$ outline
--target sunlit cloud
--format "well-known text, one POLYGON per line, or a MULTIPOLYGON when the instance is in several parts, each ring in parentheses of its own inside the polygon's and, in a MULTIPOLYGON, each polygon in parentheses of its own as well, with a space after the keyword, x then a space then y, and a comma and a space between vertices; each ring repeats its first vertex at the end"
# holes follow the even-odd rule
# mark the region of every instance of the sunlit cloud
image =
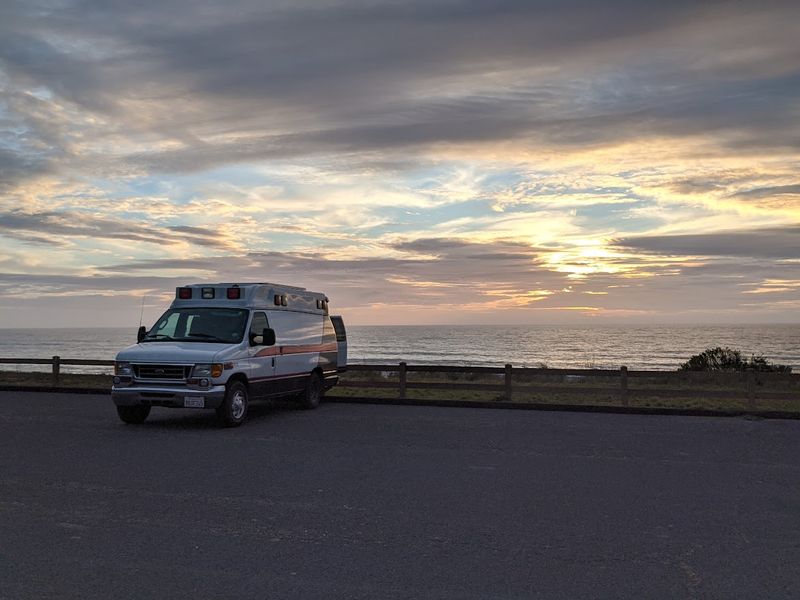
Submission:
POLYGON ((759 294, 794 293, 800 291, 800 280, 767 279, 761 282, 756 288, 743 291, 746 294, 759 294))

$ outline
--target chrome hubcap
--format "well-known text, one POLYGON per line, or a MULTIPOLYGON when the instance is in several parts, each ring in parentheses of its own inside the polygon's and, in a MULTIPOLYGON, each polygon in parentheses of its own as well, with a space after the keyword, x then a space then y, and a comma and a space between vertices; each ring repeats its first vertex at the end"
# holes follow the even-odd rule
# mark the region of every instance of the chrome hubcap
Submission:
POLYGON ((231 403, 231 412, 234 419, 239 420, 243 416, 245 409, 245 401, 244 394, 238 390, 233 396, 231 403))

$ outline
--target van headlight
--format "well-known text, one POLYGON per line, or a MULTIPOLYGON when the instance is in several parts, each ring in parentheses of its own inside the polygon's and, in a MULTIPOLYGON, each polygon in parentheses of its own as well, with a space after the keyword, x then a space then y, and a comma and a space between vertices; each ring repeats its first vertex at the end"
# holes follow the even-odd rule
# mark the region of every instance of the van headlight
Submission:
POLYGON ((118 376, 132 376, 132 368, 130 362, 120 361, 115 361, 114 370, 114 374, 118 376))
POLYGON ((221 376, 223 371, 223 365, 220 363, 216 363, 212 364, 196 364, 193 369, 192 373, 192 377, 198 378, 207 377, 216 378, 221 376))

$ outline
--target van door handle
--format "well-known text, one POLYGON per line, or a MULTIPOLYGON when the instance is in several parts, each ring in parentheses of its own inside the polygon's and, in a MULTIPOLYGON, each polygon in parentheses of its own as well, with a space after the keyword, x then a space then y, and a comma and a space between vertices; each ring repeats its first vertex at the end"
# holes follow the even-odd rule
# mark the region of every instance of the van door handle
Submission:
POLYGON ((272 363, 272 367, 275 367, 275 358, 273 357, 271 361, 272 363))

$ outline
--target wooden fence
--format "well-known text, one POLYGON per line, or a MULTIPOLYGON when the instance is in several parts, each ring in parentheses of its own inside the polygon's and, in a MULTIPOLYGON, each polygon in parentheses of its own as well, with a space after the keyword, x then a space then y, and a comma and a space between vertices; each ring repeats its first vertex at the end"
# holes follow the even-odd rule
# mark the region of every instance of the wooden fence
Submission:
POLYGON ((64 359, 59 356, 54 356, 50 359, 28 358, 0 358, 0 365, 6 364, 19 365, 50 365, 52 374, 52 382, 55 386, 60 384, 61 366, 103 366, 114 367, 115 360, 75 359, 64 359))
POLYGON ((554 369, 520 368, 507 364, 503 367, 470 367, 427 365, 410 365, 401 361, 398 365, 348 365, 348 371, 365 374, 380 374, 381 378, 343 378, 339 385, 346 388, 385 389, 394 391, 397 399, 407 399, 409 390, 456 390, 496 392, 496 399, 507 401, 525 400, 526 396, 546 394, 612 396, 621 406, 629 406, 631 399, 636 397, 741 399, 745 400, 749 409, 755 409, 759 400, 800 401, 800 375, 749 371, 736 372, 644 371, 632 371, 623 365, 619 370, 601 369, 554 369), (425 381, 425 374, 440 374, 453 380, 441 381, 425 381), (481 382, 459 380, 458 376, 481 377, 481 382), (498 383, 486 383, 489 378, 496 378, 498 383), (418 381, 409 374, 422 374, 418 381))
MULTIPOLYGON (((427 390, 440 395, 443 391, 494 392, 494 400, 523 401, 532 395, 551 394, 613 397, 618 405, 629 406, 631 399, 640 396, 670 398, 736 399, 745 401, 749 409, 756 409, 758 400, 800 401, 800 375, 749 371, 740 372, 638 371, 629 370, 624 366, 617 370, 603 369, 546 369, 514 367, 508 363, 503 367, 485 367, 430 365, 410 365, 402 361, 398 365, 380 364, 351 364, 341 378, 339 387, 379 391, 386 397, 407 400, 409 390, 427 390)), ((0 365, 42 365, 50 367, 53 385, 60 385, 62 366, 94 366, 113 367, 114 360, 67 359, 55 356, 49 359, 17 358, 0 358, 0 365)))

